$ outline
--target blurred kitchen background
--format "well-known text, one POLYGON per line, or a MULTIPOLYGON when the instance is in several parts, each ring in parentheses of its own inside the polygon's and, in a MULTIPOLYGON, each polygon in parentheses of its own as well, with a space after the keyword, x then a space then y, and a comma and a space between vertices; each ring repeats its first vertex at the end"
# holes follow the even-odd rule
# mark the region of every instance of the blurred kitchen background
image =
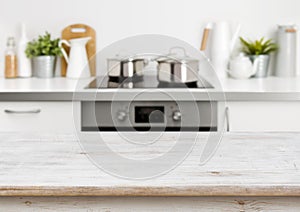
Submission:
MULTIPOLYGON (((2 0, 0 10, 0 48, 4 55, 7 37, 12 36, 18 37, 21 22, 26 23, 28 39, 32 39, 48 30, 54 37, 59 37, 63 28, 74 23, 84 23, 93 27, 97 33, 97 47, 98 51, 104 47, 114 42, 127 37, 140 34, 160 34, 172 36, 185 41, 197 48, 200 48, 203 29, 207 22, 222 20, 235 22, 239 22, 242 26, 240 36, 252 39, 258 39, 263 36, 274 37, 277 28, 277 24, 285 24, 289 23, 300 24, 300 1, 296 0, 228 0, 224 1, 220 0, 212 0, 208 1, 200 0, 100 0, 28 0, 24 1, 16 0, 4 1, 2 0)), ((0 58, 0 76, 4 75, 4 56, 0 58)))

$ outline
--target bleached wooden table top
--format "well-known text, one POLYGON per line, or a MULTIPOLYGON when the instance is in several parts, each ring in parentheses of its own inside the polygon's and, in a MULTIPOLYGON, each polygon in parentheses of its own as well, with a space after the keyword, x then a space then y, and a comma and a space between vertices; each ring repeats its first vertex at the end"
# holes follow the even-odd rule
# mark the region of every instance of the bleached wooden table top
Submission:
MULTIPOLYGON (((193 150, 183 162, 172 170, 160 176, 144 180, 125 179, 113 176, 102 170, 91 161, 75 135, 59 135, 4 133, 0 133, 0 196, 300 196, 300 133, 233 133, 225 134, 213 157, 206 164, 199 165, 200 156, 205 145, 207 135, 199 134, 193 150)), ((166 150, 166 146, 173 146, 176 133, 167 133, 163 135, 158 143, 140 148, 133 148, 132 144, 125 143, 114 133, 105 133, 102 137, 106 138, 112 148, 121 155, 133 156, 137 159, 154 157, 166 150)), ((97 154, 102 154, 101 150, 97 150, 97 154)), ((87 139, 94 136, 88 135, 87 139)))

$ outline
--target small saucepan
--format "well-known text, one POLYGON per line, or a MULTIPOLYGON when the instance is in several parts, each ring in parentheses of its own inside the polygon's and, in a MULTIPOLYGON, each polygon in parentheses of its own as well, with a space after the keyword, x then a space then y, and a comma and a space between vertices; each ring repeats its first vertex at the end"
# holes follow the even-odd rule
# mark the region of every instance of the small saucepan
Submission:
POLYGON ((191 58, 192 57, 187 56, 185 49, 180 47, 175 47, 171 49, 168 55, 161 57, 155 59, 158 64, 157 66, 158 76, 158 80, 163 82, 178 83, 189 83, 198 81, 199 61, 199 60, 191 58), (175 50, 181 50, 183 52, 183 56, 179 56, 177 51, 175 54, 175 50))
POLYGON ((137 79, 142 79, 144 74, 144 69, 148 64, 148 60, 144 58, 137 58, 131 57, 125 58, 115 57, 117 58, 112 58, 107 60, 108 74, 109 78, 122 80, 130 78, 137 79))

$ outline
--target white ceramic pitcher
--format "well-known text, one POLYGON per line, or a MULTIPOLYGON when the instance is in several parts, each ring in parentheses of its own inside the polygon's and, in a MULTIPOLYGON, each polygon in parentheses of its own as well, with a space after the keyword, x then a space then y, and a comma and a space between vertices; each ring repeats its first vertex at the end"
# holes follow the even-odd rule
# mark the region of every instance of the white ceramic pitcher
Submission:
POLYGON ((59 41, 59 46, 68 65, 67 68, 67 75, 65 75, 69 78, 77 78, 75 79, 82 78, 87 78, 91 76, 86 49, 86 46, 87 42, 92 38, 90 37, 86 37, 82 38, 72 39, 70 41, 64 40, 59 41), (62 46, 62 44, 64 44, 70 47, 70 51, 69 58, 65 50, 62 46))
POLYGON ((225 21, 221 21, 217 22, 209 23, 204 30, 204 34, 202 42, 202 51, 206 50, 206 43, 209 39, 208 46, 209 50, 208 55, 218 75, 222 77, 226 76, 226 72, 228 67, 229 60, 238 38, 241 26, 238 22, 236 29, 232 33, 232 27, 230 23, 225 21))

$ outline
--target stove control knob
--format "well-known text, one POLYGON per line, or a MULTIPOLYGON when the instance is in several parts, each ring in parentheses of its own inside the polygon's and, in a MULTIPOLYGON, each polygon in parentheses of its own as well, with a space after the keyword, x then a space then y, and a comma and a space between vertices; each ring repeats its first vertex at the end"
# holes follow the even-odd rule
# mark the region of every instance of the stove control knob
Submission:
POLYGON ((174 121, 181 121, 182 115, 180 111, 177 111, 173 112, 173 117, 172 117, 174 121))
POLYGON ((122 111, 120 111, 119 113, 118 111, 117 118, 119 121, 125 121, 127 117, 127 116, 126 112, 122 111))

